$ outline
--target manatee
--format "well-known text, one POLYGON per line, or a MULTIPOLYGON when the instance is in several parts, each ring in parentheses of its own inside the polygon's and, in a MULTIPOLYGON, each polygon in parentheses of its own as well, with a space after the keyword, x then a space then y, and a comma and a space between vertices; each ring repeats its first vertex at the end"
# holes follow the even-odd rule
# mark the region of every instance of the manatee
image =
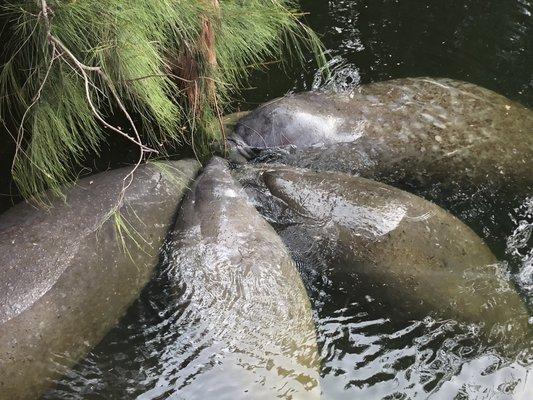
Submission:
POLYGON ((0 216, 0 397, 7 399, 36 399, 53 381, 85 355, 116 323, 150 278, 158 260, 159 248, 171 227, 181 199, 200 166, 193 160, 141 165, 133 176, 133 181, 125 193, 120 209, 120 219, 106 217, 118 202, 124 179, 131 171, 129 167, 105 172, 82 179, 75 186, 65 189, 65 199, 48 196, 50 209, 38 209, 27 203, 21 203, 0 216), (122 234, 118 236, 116 221, 121 222, 122 234))
POLYGON ((242 166, 234 173, 245 186, 260 209, 277 227, 286 244, 299 262, 338 275, 352 274, 355 282, 372 287, 372 295, 388 304, 392 314, 413 318, 431 316, 484 326, 483 330, 492 339, 504 337, 506 341, 521 340, 528 335, 528 316, 521 298, 510 284, 492 252, 474 232, 459 220, 436 205, 421 198, 385 184, 337 172, 317 172, 289 167, 267 166, 242 166))
POLYGON ((267 103, 241 118, 235 127, 235 132, 231 139, 252 148, 265 149, 290 145, 300 149, 332 144, 357 142, 371 156, 408 159, 414 155, 429 159, 425 163, 449 160, 466 162, 470 155, 477 155, 476 160, 469 160, 488 168, 487 159, 500 163, 504 173, 504 166, 519 164, 530 166, 528 157, 533 151, 533 112, 523 106, 487 89, 468 83, 450 79, 416 78, 406 78, 363 85, 353 93, 307 92, 286 96, 267 103))
POLYGON ((185 366, 173 380, 176 384, 176 393, 187 399, 215 398, 220 399, 267 399, 276 398, 299 399, 318 398, 320 394, 318 375, 316 337, 309 300, 300 276, 287 250, 278 235, 247 200, 241 187, 232 179, 225 161, 214 157, 194 184, 180 211, 171 247, 169 274, 173 274, 178 285, 180 297, 188 304, 179 321, 183 325, 182 344, 173 353, 184 354, 185 366))
MULTIPOLYGON (((408 78, 364 85, 353 93, 337 93, 309 92, 292 95, 267 103, 240 120, 230 141, 230 145, 249 157, 257 156, 255 149, 259 149, 259 159, 318 170, 340 171, 384 182, 416 194, 435 202, 472 224, 488 225, 492 233, 511 229, 502 227, 502 221, 491 223, 493 211, 500 209, 509 210, 520 205, 525 197, 533 194, 533 112, 525 107, 489 90, 472 84, 448 79, 408 78), (267 149, 285 146, 283 150, 274 152, 267 149)), ((484 227, 474 228, 482 234, 484 227)))

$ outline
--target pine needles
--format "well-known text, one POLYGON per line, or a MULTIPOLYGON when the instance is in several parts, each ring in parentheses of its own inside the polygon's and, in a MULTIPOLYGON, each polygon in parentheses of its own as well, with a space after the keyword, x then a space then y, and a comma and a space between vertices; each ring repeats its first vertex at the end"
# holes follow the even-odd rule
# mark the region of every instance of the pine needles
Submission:
POLYGON ((5 62, 0 73, 0 119, 16 121, 18 128, 12 132, 17 148, 12 170, 13 177, 24 197, 34 197, 48 189, 59 194, 62 185, 75 179, 76 168, 90 152, 97 153, 109 135, 121 135, 139 146, 139 163, 156 152, 160 158, 176 145, 187 143, 199 150, 207 148, 210 142, 221 139, 223 133, 219 119, 234 93, 243 85, 250 71, 270 59, 303 59, 303 49, 309 49, 320 58, 322 53, 320 42, 314 34, 300 22, 291 0, 17 0, 0 6, 5 62), (183 71, 192 66, 183 64, 185 60, 194 66, 194 75, 184 76, 183 71), (114 125, 109 121, 118 116, 126 122, 124 127, 114 125), (206 23, 212 32, 212 49, 206 41, 206 23), (215 54, 215 63, 209 54, 215 54))

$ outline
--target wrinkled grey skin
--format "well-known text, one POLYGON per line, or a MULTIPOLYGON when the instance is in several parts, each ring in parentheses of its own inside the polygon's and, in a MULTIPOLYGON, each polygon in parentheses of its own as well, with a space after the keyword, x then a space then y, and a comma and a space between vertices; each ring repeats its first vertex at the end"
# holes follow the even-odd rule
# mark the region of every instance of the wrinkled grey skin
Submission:
POLYGON ((267 399, 278 398, 305 399, 319 397, 316 337, 308 296, 294 264, 280 238, 243 195, 242 187, 231 178, 225 160, 214 158, 194 184, 180 211, 174 236, 171 264, 175 278, 182 288, 180 296, 189 303, 179 323, 183 324, 182 347, 174 353, 190 352, 185 368, 179 373, 189 377, 176 393, 186 399, 216 398, 221 399, 267 399))
POLYGON ((473 213, 481 214, 480 220, 489 221, 490 210, 502 208, 512 209, 520 204, 524 197, 533 194, 533 111, 489 90, 470 84, 449 79, 411 78, 363 85, 352 95, 314 92, 292 95, 267 103, 240 120, 229 144, 250 158, 257 155, 253 148, 263 149, 291 145, 280 151, 259 151, 263 159, 316 170, 342 171, 391 184, 437 202, 465 220, 473 213))
POLYGON ((487 172, 500 174, 513 173, 524 179, 532 180, 531 174, 523 174, 512 171, 531 167, 531 157, 533 153, 533 112, 489 90, 467 83, 449 79, 407 78, 361 86, 354 94, 336 93, 306 92, 274 100, 258 108, 240 120, 236 125, 234 139, 251 147, 260 149, 281 147, 291 145, 299 149, 317 146, 356 142, 361 153, 355 156, 362 165, 354 164, 354 168, 386 168, 387 164, 419 159, 419 165, 441 170, 454 165, 470 166, 472 178, 479 180, 487 172))
POLYGON ((411 194, 381 183, 336 172, 321 172, 278 166, 248 166, 239 167, 235 175, 245 184, 260 209, 279 229, 280 234, 296 259, 306 265, 322 267, 334 274, 353 273, 354 280, 367 288, 372 287, 370 295, 390 303, 392 316, 397 312, 410 318, 423 318, 428 315, 454 319, 461 322, 486 324, 484 331, 506 342, 522 340, 528 335, 528 316, 522 301, 499 269, 496 258, 477 235, 460 221, 436 205, 411 194))
POLYGON ((87 353, 116 323, 150 278, 158 259, 159 249, 173 220, 180 200, 200 167, 194 160, 160 163, 159 167, 148 163, 137 170, 124 198, 121 213, 134 237, 138 246, 125 234, 126 253, 121 246, 113 217, 104 222, 107 214, 116 204, 125 177, 131 169, 125 168, 101 173, 81 180, 73 187, 65 190, 66 202, 56 198, 50 198, 52 208, 48 211, 35 208, 27 203, 18 204, 0 217, 0 397, 7 399, 36 399, 52 381, 87 353))

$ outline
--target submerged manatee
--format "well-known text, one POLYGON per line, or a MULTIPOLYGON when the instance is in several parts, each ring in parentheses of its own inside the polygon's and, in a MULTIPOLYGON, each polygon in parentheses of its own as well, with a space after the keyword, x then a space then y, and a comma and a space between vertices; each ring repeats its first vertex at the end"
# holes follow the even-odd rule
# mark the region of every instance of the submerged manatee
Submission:
POLYGON ((530 157, 533 153, 533 111, 489 90, 469 83, 447 79, 417 78, 406 78, 364 85, 352 94, 344 93, 309 92, 286 96, 267 103, 240 119, 235 128, 233 139, 252 148, 263 149, 281 147, 288 145, 301 149, 322 145, 356 142, 372 161, 381 161, 377 167, 384 168, 383 161, 398 159, 408 160, 414 156, 424 159, 421 163, 440 165, 471 165, 474 176, 490 171, 500 174, 531 166, 530 157))
MULTIPOLYGON (((493 209, 511 209, 520 205, 525 197, 533 193, 533 111, 489 90, 468 83, 447 79, 413 78, 364 85, 352 94, 311 92, 292 95, 267 103, 240 120, 230 143, 244 154, 252 156, 251 148, 264 149, 292 145, 291 149, 274 153, 266 152, 270 160, 315 170, 341 171, 388 183, 436 202, 474 225, 491 224, 493 209)), ((489 228, 493 232, 509 230, 500 228, 489 228)), ((483 228, 474 227, 478 233, 483 232, 483 228)))
POLYGON ((188 304, 179 322, 183 325, 182 341, 185 353, 189 349, 190 356, 175 385, 178 394, 186 399, 207 398, 226 399, 317 398, 320 393, 318 384, 316 336, 308 297, 298 272, 280 238, 243 195, 243 190, 231 177, 225 161, 214 158, 195 183, 179 214, 174 238, 170 272, 175 274, 182 298, 188 304))
POLYGON ((528 334, 528 317, 521 299, 498 268, 497 260, 476 234, 460 221, 436 205, 411 194, 381 183, 336 172, 316 172, 279 166, 266 166, 262 167, 242 166, 236 173, 251 193, 256 192, 256 201, 263 211, 279 228, 280 233, 296 259, 306 265, 323 266, 333 274, 353 274, 354 280, 365 286, 373 286, 371 295, 387 302, 393 311, 412 318, 422 318, 429 315, 470 323, 483 323, 493 337, 504 337, 506 341, 521 340, 528 334), (269 204, 269 196, 273 196, 277 203, 269 204))
POLYGON ((131 169, 124 168, 102 173, 80 180, 77 185, 65 191, 66 199, 50 199, 52 207, 49 211, 34 208, 28 203, 18 204, 0 217, 0 397, 7 399, 35 399, 57 377, 75 363, 113 327, 149 279, 158 260, 159 248, 171 225, 181 199, 199 167, 195 160, 143 165, 136 171, 131 185, 126 192, 120 209, 124 243, 117 235, 114 217, 106 220, 106 216, 116 203, 123 185, 123 180, 131 169))

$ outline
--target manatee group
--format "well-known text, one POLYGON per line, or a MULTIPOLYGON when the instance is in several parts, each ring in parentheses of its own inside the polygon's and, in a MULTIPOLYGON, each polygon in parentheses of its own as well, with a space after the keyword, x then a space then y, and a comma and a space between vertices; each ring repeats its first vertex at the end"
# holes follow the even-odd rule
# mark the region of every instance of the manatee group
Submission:
POLYGON ((237 164, 214 157, 201 171, 198 162, 187 160, 141 165, 122 197, 121 191, 131 169, 120 169, 85 178, 65 191, 66 199, 48 197, 48 212, 22 202, 0 217, 0 398, 36 399, 50 384, 94 347, 121 317, 147 283, 160 259, 177 311, 169 317, 177 336, 171 334, 161 357, 170 370, 154 369, 159 383, 144 394, 150 398, 176 396, 191 399, 271 399, 321 399, 320 357, 310 300, 312 278, 322 274, 334 284, 343 282, 385 303, 393 318, 411 321, 431 317, 479 326, 482 337, 505 348, 532 343, 527 309, 498 259, 477 233, 476 220, 502 227, 492 217, 496 210, 513 208, 517 201, 533 193, 533 112, 487 89, 450 79, 406 78, 362 86, 351 93, 310 92, 291 95, 270 102, 249 113, 242 113, 221 121, 232 132, 224 147, 237 164), (183 357, 175 366, 176 354, 183 357))
POLYGON ((239 152, 247 157, 317 170, 340 171, 391 184, 435 202, 474 225, 477 233, 483 233, 485 225, 489 225, 490 235, 499 230, 505 221, 491 221, 492 209, 511 209, 520 205, 533 191, 533 111, 496 93, 473 84, 450 79, 418 78, 407 78, 363 85, 351 93, 308 92, 291 95, 271 101, 253 111, 238 122, 228 143, 234 154, 239 152))
POLYGON ((255 199, 267 194, 272 204, 267 213, 295 256, 308 265, 323 266, 333 274, 350 274, 374 296, 386 302, 392 311, 409 318, 422 319, 428 315, 470 323, 482 324, 486 332, 499 340, 503 337, 519 341, 528 337, 527 314, 523 302, 508 280, 492 252, 473 231, 456 218, 436 205, 416 196, 385 184, 336 172, 318 172, 288 167, 263 165, 254 167, 243 167, 237 174, 249 190, 256 191, 255 199))

